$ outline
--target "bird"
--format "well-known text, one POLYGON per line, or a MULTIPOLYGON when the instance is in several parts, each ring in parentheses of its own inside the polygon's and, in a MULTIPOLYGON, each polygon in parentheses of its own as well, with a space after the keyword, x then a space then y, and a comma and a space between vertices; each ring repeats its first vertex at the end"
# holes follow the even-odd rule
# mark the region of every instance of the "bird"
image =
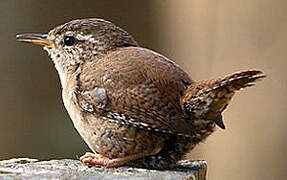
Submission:
POLYGON ((64 105, 76 129, 82 138, 92 151, 85 154, 80 158, 81 162, 90 166, 102 166, 107 167, 130 166, 151 169, 172 169, 178 167, 178 162, 197 145, 202 142, 218 128, 225 129, 222 114, 237 91, 254 85, 256 81, 263 79, 266 75, 261 70, 245 70, 233 73, 224 77, 200 81, 195 81, 176 63, 159 53, 140 46, 129 33, 111 22, 98 18, 75 19, 54 28, 46 34, 21 34, 15 35, 18 41, 42 46, 48 53, 58 73, 62 87, 62 97, 64 105))

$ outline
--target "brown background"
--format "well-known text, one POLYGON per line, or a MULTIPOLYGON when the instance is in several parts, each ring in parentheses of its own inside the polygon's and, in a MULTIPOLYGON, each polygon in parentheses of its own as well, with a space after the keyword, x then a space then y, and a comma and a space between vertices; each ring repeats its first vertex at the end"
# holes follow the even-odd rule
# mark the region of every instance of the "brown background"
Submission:
POLYGON ((287 1, 283 0, 274 1, 270 0, 221 0, 149 0, 144 1, 126 0, 95 0, 85 1, 71 0, 67 1, 11 0, 0 0, 0 7, 0 112, 1 116, 0 135, 0 159, 25 156, 42 159, 63 158, 75 158, 83 153, 88 149, 73 128, 72 124, 62 104, 60 84, 55 70, 46 53, 38 47, 15 42, 15 34, 23 32, 46 32, 55 26, 72 19, 84 17, 101 17, 111 21, 129 31, 141 45, 160 52, 178 63, 196 80, 205 79, 224 75, 242 69, 256 68, 261 69, 268 75, 267 79, 259 83, 255 87, 241 92, 236 95, 224 115, 227 131, 219 130, 193 151, 189 156, 194 159, 205 159, 208 163, 208 179, 220 179, 224 180, 233 179, 284 179, 287 175, 287 131, 286 103, 287 77, 286 69, 287 65, 287 1))

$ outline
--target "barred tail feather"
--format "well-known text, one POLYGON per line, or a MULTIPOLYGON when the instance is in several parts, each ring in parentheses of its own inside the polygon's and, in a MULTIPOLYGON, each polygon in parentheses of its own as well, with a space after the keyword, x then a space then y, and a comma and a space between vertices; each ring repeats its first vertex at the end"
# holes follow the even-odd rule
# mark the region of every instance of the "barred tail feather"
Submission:
POLYGON ((224 78, 215 79, 207 81, 202 81, 191 85, 185 92, 181 100, 182 106, 185 112, 191 116, 196 119, 201 119, 212 120, 220 127, 224 129, 225 127, 223 123, 221 114, 227 106, 229 102, 233 96, 235 92, 244 88, 249 87, 254 85, 256 81, 260 80, 266 76, 262 72, 258 70, 248 70, 239 72, 229 75, 224 78))

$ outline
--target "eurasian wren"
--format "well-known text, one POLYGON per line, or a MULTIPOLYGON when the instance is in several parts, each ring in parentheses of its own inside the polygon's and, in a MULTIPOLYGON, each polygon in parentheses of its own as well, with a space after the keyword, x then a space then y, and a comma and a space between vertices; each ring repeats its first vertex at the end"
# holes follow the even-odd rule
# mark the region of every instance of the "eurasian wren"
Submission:
POLYGON ((162 55, 148 49, 140 47, 131 35, 122 29, 107 21, 101 19, 91 18, 70 21, 53 29, 47 34, 24 34, 16 35, 19 41, 42 45, 52 59, 59 74, 63 90, 62 95, 65 106, 78 132, 94 153, 88 153, 81 157, 81 161, 93 165, 99 165, 110 167, 125 165, 131 165, 139 167, 162 169, 174 168, 180 159, 197 144, 202 141, 214 131, 216 125, 224 129, 225 127, 222 120, 222 113, 237 90, 254 85, 255 81, 265 77, 260 70, 248 70, 235 73, 222 78, 205 81, 194 81, 175 63, 162 55))

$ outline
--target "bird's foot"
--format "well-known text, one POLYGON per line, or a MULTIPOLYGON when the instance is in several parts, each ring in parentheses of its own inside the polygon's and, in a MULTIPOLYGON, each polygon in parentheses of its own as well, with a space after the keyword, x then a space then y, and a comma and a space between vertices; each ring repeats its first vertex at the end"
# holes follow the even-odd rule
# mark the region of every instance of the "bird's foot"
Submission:
POLYGON ((86 154, 80 157, 80 161, 83 163, 88 165, 89 166, 93 166, 97 165, 107 167, 113 167, 120 166, 126 164, 127 164, 131 161, 137 159, 147 156, 154 155, 158 153, 162 148, 162 146, 159 146, 152 151, 148 153, 144 153, 129 155, 124 157, 111 159, 100 154, 87 152, 86 154))
POLYGON ((80 161, 83 163, 88 165, 89 166, 93 166, 97 165, 102 166, 111 167, 115 166, 112 159, 110 159, 100 154, 88 152, 86 154, 80 157, 80 161))

